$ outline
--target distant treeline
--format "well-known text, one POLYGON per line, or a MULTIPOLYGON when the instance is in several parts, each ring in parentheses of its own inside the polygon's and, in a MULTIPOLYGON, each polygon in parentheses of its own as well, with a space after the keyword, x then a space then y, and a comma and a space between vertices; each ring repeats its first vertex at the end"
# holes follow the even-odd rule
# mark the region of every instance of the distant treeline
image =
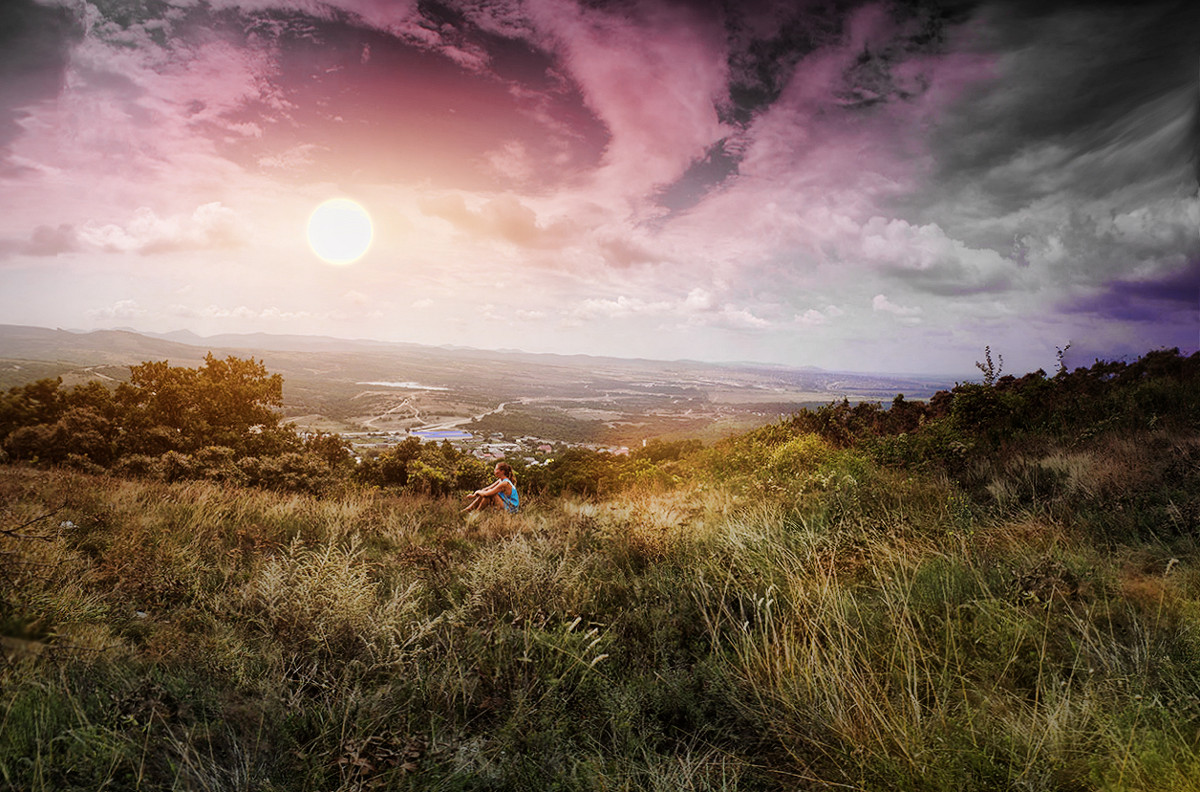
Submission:
POLYGON ((598 442, 605 438, 605 423, 598 420, 583 420, 571 417, 560 409, 532 409, 509 405, 502 413, 493 413, 472 420, 468 428, 475 433, 486 435, 497 431, 513 437, 530 436, 547 438, 564 442, 598 442))
POLYGON ((400 487, 435 496, 480 486, 491 478, 484 463, 447 445, 421 444, 414 438, 378 458, 357 463, 347 442, 335 434, 302 435, 281 419, 283 377, 268 373, 261 362, 230 357, 220 360, 210 353, 200 368, 174 367, 164 360, 132 366, 130 381, 110 389, 95 381, 64 390, 59 377, 12 388, 0 396, 0 459, 47 465, 65 465, 95 472, 106 471, 166 480, 199 479, 288 490, 323 492, 350 484, 400 487))
MULTIPOLYGON (((1042 370, 1019 377, 1000 375, 988 356, 982 383, 963 382, 923 403, 897 395, 890 404, 842 401, 796 412, 771 424, 704 449, 699 441, 653 442, 622 457, 575 447, 534 465, 512 459, 522 491, 537 495, 603 495, 631 486, 671 486, 688 477, 736 478, 770 469, 786 480, 789 456, 851 449, 877 465, 939 469, 967 485, 973 459, 1000 459, 1050 444, 1069 447, 1111 430, 1200 428, 1200 353, 1185 356, 1174 349, 1151 352, 1134 362, 1102 362, 1049 376, 1042 370)), ((131 367, 131 380, 111 390, 96 381, 64 390, 59 379, 42 379, 0 394, 0 454, 4 459, 166 479, 205 478, 233 483, 318 492, 353 485, 388 487, 438 496, 477 488, 490 479, 489 466, 449 444, 421 444, 415 437, 374 457, 356 462, 348 444, 335 434, 302 435, 281 420, 282 378, 252 359, 218 359, 210 354, 201 368, 171 367, 165 360, 131 367)), ((555 436, 540 414, 530 433, 555 436)), ((573 429, 583 422, 562 416, 573 429)))
POLYGON ((1053 446, 1071 448, 1102 434, 1143 429, 1194 431, 1200 428, 1200 353, 1184 356, 1177 349, 1153 351, 1134 362, 1102 362, 1049 376, 1041 370, 1020 377, 1002 376, 989 363, 982 383, 966 382, 935 394, 928 402, 906 400, 901 393, 889 403, 836 401, 813 409, 802 409, 773 423, 702 449, 697 441, 670 443, 653 441, 624 458, 575 448, 524 474, 527 487, 546 493, 610 494, 632 484, 652 482, 662 485, 697 476, 724 480, 770 476, 785 482, 792 467, 788 455, 812 456, 850 451, 873 464, 891 467, 939 470, 969 487, 978 462, 998 463, 1053 446))

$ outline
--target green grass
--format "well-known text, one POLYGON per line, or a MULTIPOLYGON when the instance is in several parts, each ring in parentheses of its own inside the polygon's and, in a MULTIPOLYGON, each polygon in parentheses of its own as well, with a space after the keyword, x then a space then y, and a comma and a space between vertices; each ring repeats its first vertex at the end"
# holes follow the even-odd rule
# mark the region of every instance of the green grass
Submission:
POLYGON ((1200 486, 1194 438, 1149 432, 1036 451, 972 469, 959 485, 940 475, 885 468, 805 435, 742 459, 700 454, 676 487, 645 485, 602 500, 543 499, 520 516, 462 517, 458 502, 353 490, 327 499, 190 482, 169 484, 4 465, 0 476, 0 542, 0 790, 836 790, 1200 790, 1200 571, 1195 541, 1200 486))

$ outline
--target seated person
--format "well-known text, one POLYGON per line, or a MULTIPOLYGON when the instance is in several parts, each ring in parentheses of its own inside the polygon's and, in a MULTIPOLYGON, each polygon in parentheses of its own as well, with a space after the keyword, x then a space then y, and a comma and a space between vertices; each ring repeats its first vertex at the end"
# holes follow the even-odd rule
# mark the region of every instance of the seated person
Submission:
POLYGON ((519 506, 519 497, 516 489, 511 479, 513 475, 511 466, 505 462, 498 462, 493 471, 498 480, 484 489, 477 490, 471 494, 472 500, 463 511, 477 511, 486 508, 502 508, 509 513, 517 513, 519 506))

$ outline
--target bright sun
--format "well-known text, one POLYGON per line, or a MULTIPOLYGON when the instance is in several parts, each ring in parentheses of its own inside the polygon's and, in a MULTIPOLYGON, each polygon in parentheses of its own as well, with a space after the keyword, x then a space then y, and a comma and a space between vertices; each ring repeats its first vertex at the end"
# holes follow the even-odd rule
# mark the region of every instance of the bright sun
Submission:
POLYGON ((350 199, 339 198, 326 201, 318 206, 310 216, 307 227, 307 235, 310 246, 318 257, 331 264, 342 265, 352 263, 364 255, 372 241, 373 231, 370 217, 360 205, 350 199))

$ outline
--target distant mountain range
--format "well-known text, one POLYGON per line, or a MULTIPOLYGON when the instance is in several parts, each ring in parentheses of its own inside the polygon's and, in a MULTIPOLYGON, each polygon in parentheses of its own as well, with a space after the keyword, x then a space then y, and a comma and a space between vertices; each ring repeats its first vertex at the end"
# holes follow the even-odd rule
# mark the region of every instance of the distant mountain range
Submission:
POLYGON ((777 376, 808 375, 823 379, 829 377, 861 385, 885 381, 913 385, 923 390, 931 386, 953 384, 945 377, 828 371, 815 366, 790 367, 786 365, 743 362, 715 363, 688 360, 660 361, 641 358, 618 358, 577 354, 530 353, 516 350, 485 350, 447 345, 439 346, 320 336, 256 333, 200 336, 188 330, 157 333, 121 328, 109 330, 83 331, 0 324, 0 359, 18 359, 86 365, 130 365, 152 359, 191 360, 200 361, 207 352, 262 356, 266 352, 394 354, 402 357, 441 358, 448 362, 458 359, 520 360, 530 364, 606 366, 644 370, 736 371, 770 373, 777 376))

